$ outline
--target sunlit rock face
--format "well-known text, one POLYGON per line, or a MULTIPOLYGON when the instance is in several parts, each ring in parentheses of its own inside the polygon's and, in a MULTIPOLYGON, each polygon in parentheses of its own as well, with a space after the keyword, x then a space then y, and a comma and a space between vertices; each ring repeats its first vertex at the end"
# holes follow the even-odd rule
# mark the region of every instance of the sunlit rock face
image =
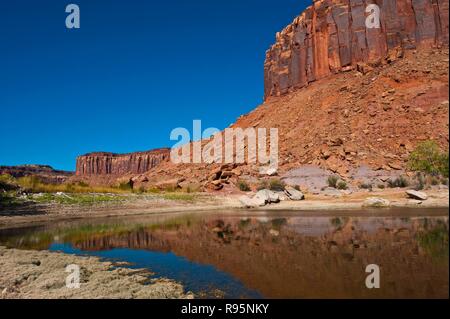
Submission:
POLYGON ((265 97, 278 96, 298 88, 305 87, 310 83, 331 74, 355 68, 360 63, 377 65, 387 58, 391 60, 402 56, 404 50, 448 46, 449 41, 448 18, 448 0, 378 0, 374 1, 362 0, 315 0, 313 5, 309 7, 289 25, 276 35, 276 43, 266 52, 265 71, 265 97), (366 9, 369 4, 377 4, 380 9, 380 28, 366 28, 366 22, 367 16, 366 9))
POLYGON ((127 154, 102 153, 92 153, 81 156, 77 158, 76 171, 76 176, 107 175, 111 175, 118 176, 126 174, 141 174, 146 172, 160 164, 160 163, 169 159, 170 151, 169 149, 159 149, 146 152, 139 152, 127 154))

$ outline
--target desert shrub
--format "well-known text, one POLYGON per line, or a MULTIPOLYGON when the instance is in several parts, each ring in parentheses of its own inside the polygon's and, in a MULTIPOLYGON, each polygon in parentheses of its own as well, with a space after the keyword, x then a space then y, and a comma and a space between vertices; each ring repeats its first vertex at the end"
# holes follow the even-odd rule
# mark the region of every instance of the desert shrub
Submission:
POLYGON ((76 186, 72 184, 66 184, 66 187, 65 192, 71 193, 75 192, 76 186))
POLYGON ((398 178, 388 180, 388 186, 391 188, 405 188, 409 186, 409 183, 407 179, 403 176, 399 176, 398 178))
POLYGON ((79 181, 78 184, 78 186, 83 187, 89 187, 89 184, 85 183, 87 182, 79 181))
POLYGON ((133 187, 133 193, 138 194, 143 194, 147 191, 146 190, 144 186, 140 186, 139 188, 135 189, 133 187))
POLYGON ((8 174, 3 174, 1 175, 0 176, 0 190, 8 191, 17 189, 18 187, 15 178, 8 174))
POLYGON ((273 191, 284 191, 286 184, 282 181, 278 179, 271 179, 269 183, 269 189, 273 191))
POLYGON ((161 193, 161 190, 159 188, 155 187, 151 187, 147 189, 147 191, 148 193, 157 194, 161 193))
POLYGON ((121 190, 127 191, 131 191, 132 190, 132 186, 130 181, 126 181, 128 182, 121 182, 118 187, 121 190))
POLYGON ((176 185, 166 185, 162 187, 159 187, 163 192, 174 193, 179 191, 179 187, 176 185))
POLYGON ((295 185, 294 188, 295 190, 300 191, 301 191, 301 189, 299 185, 295 185))
POLYGON ((341 180, 341 182, 340 180, 337 184, 337 189, 342 190, 347 190, 348 188, 348 186, 346 182, 341 180))
POLYGON ((243 180, 239 180, 238 183, 238 187, 241 191, 246 192, 252 191, 251 190, 251 189, 247 182, 243 180))
POLYGON ((363 183, 358 186, 362 189, 365 189, 372 190, 373 187, 372 184, 368 183, 363 183))
POLYGON ((190 183, 184 188, 182 189, 187 193, 196 193, 201 191, 201 185, 197 183, 190 183))
POLYGON ((258 190, 268 189, 269 187, 269 182, 268 184, 267 180, 261 180, 258 185, 257 190, 260 191, 258 190))
POLYGON ((448 178, 449 174, 449 156, 448 152, 441 151, 438 145, 435 141, 427 141, 420 143, 410 155, 408 161, 408 168, 413 171, 421 172, 434 175, 442 175, 448 178))
POLYGON ((421 232, 417 235, 417 241, 421 248, 430 255, 434 258, 448 258, 449 252, 448 250, 449 240, 448 226, 440 222, 435 229, 430 230, 426 230, 421 232))
POLYGON ((384 184, 380 184, 376 186, 380 189, 385 189, 385 185, 384 184))
POLYGON ((425 188, 425 184, 426 184, 424 175, 421 173, 417 173, 416 176, 416 182, 414 188, 415 190, 420 191, 418 190, 423 190, 425 188))
POLYGON ((60 184, 51 184, 45 183, 35 176, 26 176, 17 179, 16 183, 26 191, 30 193, 56 193, 58 192, 75 193, 126 193, 131 192, 131 187, 123 187, 123 189, 116 187, 99 186, 97 187, 81 185, 78 183, 74 184, 70 183, 60 184))
POLYGON ((332 175, 328 177, 327 182, 328 186, 331 187, 336 188, 337 186, 338 180, 339 182, 339 177, 335 176, 336 175, 332 175))
POLYGON ((38 188, 42 185, 44 184, 35 176, 25 176, 17 179, 18 184, 24 188, 27 189, 32 190, 38 188))
POLYGON ((430 183, 430 184, 434 186, 439 185, 440 182, 439 179, 434 176, 432 178, 431 176, 430 183))

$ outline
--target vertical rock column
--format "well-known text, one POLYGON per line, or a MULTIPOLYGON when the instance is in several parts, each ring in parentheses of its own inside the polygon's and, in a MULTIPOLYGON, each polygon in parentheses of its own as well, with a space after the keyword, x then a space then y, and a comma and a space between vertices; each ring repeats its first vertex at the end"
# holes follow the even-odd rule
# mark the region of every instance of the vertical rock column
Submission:
POLYGON ((266 53, 266 58, 264 67, 265 81, 265 98, 281 95, 305 86, 312 82, 332 74, 350 69, 360 62, 376 64, 388 56, 390 52, 394 52, 425 47, 435 47, 448 46, 448 0, 315 0, 313 5, 309 7, 289 25, 276 35, 276 42, 266 53), (380 9, 380 16, 381 28, 367 29, 365 23, 368 15, 365 11, 369 4, 377 4, 380 9))

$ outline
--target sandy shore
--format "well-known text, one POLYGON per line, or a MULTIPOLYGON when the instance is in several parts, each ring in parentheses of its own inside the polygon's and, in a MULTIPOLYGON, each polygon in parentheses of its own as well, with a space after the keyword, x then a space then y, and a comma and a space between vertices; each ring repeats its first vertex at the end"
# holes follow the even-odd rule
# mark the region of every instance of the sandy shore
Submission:
POLYGON ((135 198, 129 201, 121 203, 111 203, 107 205, 96 205, 87 207, 78 205, 38 204, 22 208, 8 208, 0 209, 0 228, 16 227, 34 223, 47 222, 53 220, 68 220, 95 217, 141 216, 145 215, 166 213, 224 211, 248 210, 253 212, 262 211, 279 211, 283 210, 329 212, 340 210, 354 210, 363 209, 367 198, 372 197, 387 199, 390 203, 389 207, 396 208, 449 208, 449 190, 439 190, 425 191, 429 197, 426 201, 412 200, 405 195, 405 190, 395 189, 389 189, 376 192, 363 191, 338 197, 329 197, 321 195, 307 195, 305 201, 286 201, 257 208, 249 209, 244 208, 239 199, 242 194, 215 195, 209 194, 199 194, 194 201, 166 201, 135 198))
POLYGON ((86 298, 93 299, 170 299, 193 298, 192 293, 185 293, 182 285, 167 279, 148 280, 147 274, 142 270, 136 270, 114 265, 109 262, 101 262, 98 258, 90 257, 81 257, 44 251, 25 251, 0 247, 0 299, 82 299, 86 298), (65 271, 67 265, 78 265, 80 269, 80 289, 70 289, 66 287, 66 277, 70 274, 65 271))

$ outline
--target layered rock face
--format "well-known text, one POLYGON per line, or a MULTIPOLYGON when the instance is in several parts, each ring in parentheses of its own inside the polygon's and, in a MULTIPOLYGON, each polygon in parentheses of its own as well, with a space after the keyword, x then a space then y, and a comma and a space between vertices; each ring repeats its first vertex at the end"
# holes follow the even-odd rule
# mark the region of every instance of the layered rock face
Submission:
POLYGON ((79 176, 106 175, 111 175, 118 176, 128 174, 142 174, 154 168, 162 162, 168 160, 170 156, 170 149, 157 149, 146 152, 139 152, 127 154, 101 153, 92 153, 78 157, 76 165, 76 175, 79 176))
POLYGON ((449 21, 448 10, 449 0, 314 0, 313 5, 309 7, 287 27, 276 35, 276 43, 266 52, 265 71, 265 98, 282 95, 298 88, 306 86, 310 83, 334 73, 351 70, 361 63, 377 65, 385 58, 390 55, 401 55, 404 50, 425 47, 435 47, 448 46, 449 40, 448 25, 449 21), (366 19, 371 13, 366 13, 366 7, 371 4, 376 4, 380 9, 380 28, 366 28, 366 19))

